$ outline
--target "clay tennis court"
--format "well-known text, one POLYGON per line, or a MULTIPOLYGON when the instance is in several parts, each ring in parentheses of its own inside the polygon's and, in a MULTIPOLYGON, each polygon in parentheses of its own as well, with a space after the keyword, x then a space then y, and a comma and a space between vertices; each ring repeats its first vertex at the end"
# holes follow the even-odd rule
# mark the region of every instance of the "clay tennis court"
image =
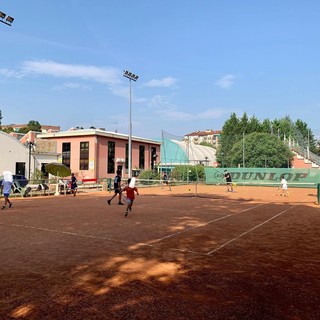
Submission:
POLYGON ((194 187, 173 187, 172 191, 158 187, 152 188, 141 188, 128 219, 124 217, 125 207, 116 205, 115 198, 111 206, 106 205, 109 192, 81 193, 76 197, 70 195, 27 198, 12 198, 13 208, 0 211, 0 319, 233 319, 320 319, 320 212, 315 189, 290 189, 289 197, 276 196, 276 189, 264 187, 237 187, 234 193, 227 193, 225 186, 198 186, 196 196, 194 187))

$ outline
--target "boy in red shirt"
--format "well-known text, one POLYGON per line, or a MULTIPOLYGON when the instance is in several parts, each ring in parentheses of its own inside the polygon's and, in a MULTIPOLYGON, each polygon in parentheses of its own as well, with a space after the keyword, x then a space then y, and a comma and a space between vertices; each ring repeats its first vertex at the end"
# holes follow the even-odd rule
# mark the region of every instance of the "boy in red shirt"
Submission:
POLYGON ((125 217, 129 216, 128 215, 128 211, 130 211, 132 210, 132 206, 135 198, 135 191, 138 196, 139 194, 138 190, 136 187, 130 188, 132 187, 129 187, 131 180, 131 178, 128 179, 128 184, 125 188, 121 190, 121 194, 122 192, 126 192, 126 196, 127 200, 126 199, 127 204, 127 208, 126 210, 125 217))

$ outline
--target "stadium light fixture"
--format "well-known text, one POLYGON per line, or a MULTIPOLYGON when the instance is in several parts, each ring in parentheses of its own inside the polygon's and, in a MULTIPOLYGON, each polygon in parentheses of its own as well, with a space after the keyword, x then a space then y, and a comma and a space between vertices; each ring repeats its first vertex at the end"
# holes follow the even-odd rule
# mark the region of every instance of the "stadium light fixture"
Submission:
POLYGON ((0 22, 1 22, 7 25, 11 26, 14 20, 14 18, 10 16, 6 15, 6 13, 0 11, 0 22))
POLYGON ((133 81, 137 81, 137 80, 139 77, 131 72, 130 73, 127 69, 123 72, 123 76, 129 79, 130 86, 129 87, 129 130, 128 149, 128 177, 131 177, 132 175, 132 86, 131 82, 133 81))

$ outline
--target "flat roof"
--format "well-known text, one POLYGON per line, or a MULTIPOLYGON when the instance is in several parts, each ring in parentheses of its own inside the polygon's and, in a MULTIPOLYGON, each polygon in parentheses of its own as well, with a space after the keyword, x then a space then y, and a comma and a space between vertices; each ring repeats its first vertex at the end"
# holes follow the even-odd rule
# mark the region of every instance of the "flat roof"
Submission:
MULTIPOLYGON (((96 136, 94 135, 100 136, 125 140, 127 140, 129 136, 126 134, 119 133, 100 129, 78 129, 74 130, 62 131, 50 133, 40 133, 36 136, 41 139, 52 138, 72 137, 81 136, 96 136)), ((161 146, 161 142, 155 140, 143 138, 142 137, 132 136, 132 141, 135 141, 156 144, 161 146)))

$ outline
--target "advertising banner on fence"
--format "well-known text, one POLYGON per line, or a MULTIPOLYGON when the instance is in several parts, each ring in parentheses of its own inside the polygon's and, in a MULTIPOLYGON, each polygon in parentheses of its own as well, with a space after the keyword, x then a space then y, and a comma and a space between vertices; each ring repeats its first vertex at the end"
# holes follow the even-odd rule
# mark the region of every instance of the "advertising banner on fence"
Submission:
POLYGON ((310 185, 315 185, 320 182, 320 169, 308 169, 264 168, 219 168, 205 167, 206 181, 207 184, 220 184, 225 182, 224 175, 224 170, 226 169, 231 173, 232 181, 238 184, 253 185, 275 185, 279 184, 281 176, 285 178, 289 184, 304 186, 312 187, 310 185))

